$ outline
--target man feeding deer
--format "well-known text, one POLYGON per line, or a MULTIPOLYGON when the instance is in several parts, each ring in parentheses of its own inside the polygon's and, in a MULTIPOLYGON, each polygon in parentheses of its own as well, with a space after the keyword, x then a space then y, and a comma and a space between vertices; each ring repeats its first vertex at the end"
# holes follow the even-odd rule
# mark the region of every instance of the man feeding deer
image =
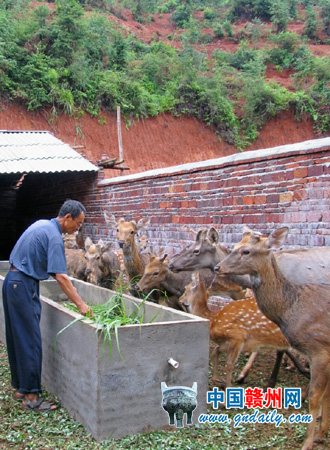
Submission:
POLYGON ((20 237, 10 255, 9 261, 11 266, 3 285, 3 300, 6 330, 6 338, 12 385, 16 390, 15 398, 22 401, 22 408, 26 410, 43 411, 53 411, 59 406, 46 403, 39 395, 41 389, 42 346, 40 328, 41 306, 39 295, 39 281, 53 276, 69 299, 77 306, 82 315, 94 313, 81 298, 67 275, 67 270, 62 233, 72 233, 81 227, 84 220, 86 211, 84 206, 80 202, 73 200, 67 200, 60 209, 57 217, 50 220, 38 220, 28 228, 20 237))

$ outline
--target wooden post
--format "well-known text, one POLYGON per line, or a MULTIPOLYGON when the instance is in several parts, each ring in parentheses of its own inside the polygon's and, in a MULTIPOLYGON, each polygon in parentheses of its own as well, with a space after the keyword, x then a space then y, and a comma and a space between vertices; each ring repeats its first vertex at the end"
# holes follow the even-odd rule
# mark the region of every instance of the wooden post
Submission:
MULTIPOLYGON (((118 136, 119 154, 119 161, 123 161, 124 160, 123 155, 122 135, 121 132, 121 119, 120 106, 117 106, 117 124, 118 136)), ((120 170, 120 175, 122 175, 124 174, 124 170, 122 169, 120 170)), ((122 168, 123 166, 123 164, 121 164, 120 167, 122 168)))

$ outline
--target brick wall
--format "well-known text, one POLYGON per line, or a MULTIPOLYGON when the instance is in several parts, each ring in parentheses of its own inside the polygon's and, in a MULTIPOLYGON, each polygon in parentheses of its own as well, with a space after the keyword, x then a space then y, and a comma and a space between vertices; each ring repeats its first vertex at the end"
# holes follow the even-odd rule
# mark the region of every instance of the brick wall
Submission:
POLYGON ((84 233, 91 235, 94 240, 101 238, 107 241, 115 241, 113 230, 108 230, 103 217, 103 208, 113 213, 118 218, 123 217, 127 220, 137 220, 146 216, 152 218, 147 234, 154 247, 165 247, 170 254, 176 252, 195 239, 194 234, 190 230, 197 230, 203 227, 215 226, 220 233, 222 242, 230 246, 240 240, 243 224, 266 234, 280 225, 287 225, 290 229, 286 247, 306 247, 330 245, 330 137, 271 149, 245 152, 218 159, 197 163, 189 164, 104 180, 100 180, 96 188, 84 197, 84 202, 89 211, 84 233))

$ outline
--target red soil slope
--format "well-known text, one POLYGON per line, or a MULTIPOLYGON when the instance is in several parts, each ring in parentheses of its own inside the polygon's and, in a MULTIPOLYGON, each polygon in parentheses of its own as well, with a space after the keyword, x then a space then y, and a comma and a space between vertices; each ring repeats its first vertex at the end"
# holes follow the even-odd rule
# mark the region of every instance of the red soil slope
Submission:
MULTIPOLYGON (((169 114, 162 115, 142 121, 137 121, 127 130, 123 121, 121 128, 125 166, 131 168, 124 173, 134 173, 146 170, 221 157, 238 152, 234 147, 220 141, 210 128, 193 118, 185 117, 176 119, 169 114)), ((104 115, 106 122, 103 126, 96 119, 86 115, 79 120, 65 116, 59 117, 54 123, 49 123, 46 111, 28 112, 24 107, 13 104, 0 104, 0 130, 49 130, 57 137, 71 146, 84 146, 77 150, 95 163, 105 154, 110 158, 119 158, 116 114, 110 113, 104 115), (81 132, 77 135, 78 127, 81 132)), ((247 150, 266 148, 317 138, 309 121, 298 123, 289 112, 273 119, 264 127, 256 141, 247 150)), ((116 176, 120 174, 119 170, 106 170, 106 176, 116 176)))
MULTIPOLYGON (((130 168, 124 173, 133 173, 185 163, 221 157, 238 152, 234 147, 220 141, 212 130, 194 118, 188 117, 175 118, 168 114, 163 114, 157 117, 145 120, 135 121, 128 130, 122 121, 122 137, 125 166, 130 168)), ((0 102, 0 129, 13 130, 49 130, 57 137, 72 146, 83 146, 77 150, 94 163, 101 159, 102 155, 106 155, 110 158, 119 158, 116 113, 102 113, 102 125, 97 120, 86 115, 79 120, 62 116, 52 123, 48 120, 50 116, 49 111, 27 112, 24 107, 0 102)), ((312 123, 308 121, 301 123, 295 121, 293 115, 287 112, 267 123, 256 140, 247 150, 266 148, 312 139, 317 137, 313 131, 312 123)), ((109 14, 109 20, 114 21, 138 37, 149 43, 151 39, 165 41, 176 47, 180 47, 180 43, 174 38, 184 31, 175 29, 170 19, 171 14, 153 15, 153 21, 142 25, 134 21, 129 10, 123 9, 118 17, 109 14), (168 39, 171 34, 172 40, 168 39)), ((236 51, 239 44, 225 39, 219 40, 215 39, 212 43, 203 45, 201 49, 211 55, 215 48, 228 51, 236 51)), ((290 71, 279 72, 273 67, 269 67, 265 77, 291 89, 290 71)), ((330 54, 330 45, 311 46, 312 51, 317 55, 330 54)), ((289 27, 290 31, 301 32, 302 24, 293 22, 289 27)), ((119 176, 119 170, 106 170, 106 176, 119 176)), ((238 33, 244 28, 245 23, 235 25, 234 33, 238 33)), ((52 3, 47 3, 48 7, 54 12, 56 6, 52 3)), ((34 1, 33 7, 41 4, 45 2, 34 1)), ((202 20, 201 12, 195 16, 202 20)), ((212 32, 206 28, 203 32, 212 32)))

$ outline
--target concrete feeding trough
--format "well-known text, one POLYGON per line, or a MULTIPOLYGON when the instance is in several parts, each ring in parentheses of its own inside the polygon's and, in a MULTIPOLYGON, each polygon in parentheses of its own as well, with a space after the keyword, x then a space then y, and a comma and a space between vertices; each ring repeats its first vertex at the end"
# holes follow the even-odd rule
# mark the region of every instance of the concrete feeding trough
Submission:
MULTIPOLYGON (((79 316, 61 304, 60 300, 65 300, 64 294, 55 280, 48 280, 40 283, 42 310, 41 326, 43 345, 43 364, 42 381, 45 389, 58 397, 62 406, 66 408, 72 417, 78 421, 99 441, 169 427, 169 416, 162 406, 162 394, 161 383, 171 386, 191 386, 197 382, 197 406, 193 413, 193 423, 197 423, 199 414, 206 412, 206 393, 208 388, 209 334, 209 321, 198 317, 148 302, 142 305, 143 324, 119 327, 119 341, 121 357, 113 340, 111 359, 109 352, 109 343, 103 344, 103 336, 88 319, 75 323, 58 336, 55 352, 54 345, 57 333, 79 316), (156 316, 155 321, 150 322, 156 316)), ((73 279, 74 284, 82 298, 91 305, 105 303, 113 295, 112 291, 73 279)), ((122 295, 129 314, 141 301, 128 295, 122 295)), ((5 332, 2 299, 0 305, 0 339, 5 343, 5 332)), ((8 262, 0 262, 0 279, 1 297, 4 273, 9 267, 8 262)))

